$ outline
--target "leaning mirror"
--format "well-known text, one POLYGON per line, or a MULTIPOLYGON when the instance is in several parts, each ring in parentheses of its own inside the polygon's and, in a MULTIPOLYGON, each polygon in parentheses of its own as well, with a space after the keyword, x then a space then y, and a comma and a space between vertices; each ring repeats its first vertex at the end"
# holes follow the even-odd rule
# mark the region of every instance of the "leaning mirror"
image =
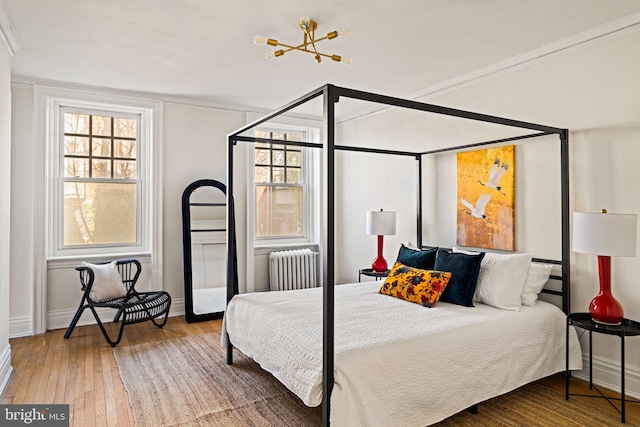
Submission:
POLYGON ((186 321, 190 323, 200 321, 222 318, 226 304, 227 255, 226 238, 226 186, 218 181, 207 179, 203 179, 194 182, 187 186, 182 195, 183 242, 184 264, 185 310, 186 321))

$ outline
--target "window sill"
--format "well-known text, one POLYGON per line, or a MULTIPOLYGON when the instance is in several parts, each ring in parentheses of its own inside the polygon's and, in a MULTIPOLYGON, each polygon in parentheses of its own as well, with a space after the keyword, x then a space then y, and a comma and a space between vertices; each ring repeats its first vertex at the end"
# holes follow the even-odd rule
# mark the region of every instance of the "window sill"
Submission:
POLYGON ((149 263, 151 260, 151 253, 145 252, 134 252, 130 253, 98 254, 49 257, 47 260, 47 269, 60 269, 73 268, 80 265, 82 261, 94 263, 109 262, 115 259, 123 259, 134 258, 143 263, 149 263))

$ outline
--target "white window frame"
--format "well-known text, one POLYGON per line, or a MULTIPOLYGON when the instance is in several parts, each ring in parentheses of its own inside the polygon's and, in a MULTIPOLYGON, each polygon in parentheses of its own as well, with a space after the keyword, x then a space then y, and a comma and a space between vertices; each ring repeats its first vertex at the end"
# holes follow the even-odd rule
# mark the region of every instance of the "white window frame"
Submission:
MULTIPOLYGON (((251 228, 255 247, 269 247, 294 244, 303 244, 310 243, 313 239, 313 228, 314 222, 313 213, 313 199, 311 194, 315 184, 314 173, 314 155, 313 150, 305 147, 301 148, 302 184, 272 183, 255 183, 255 145, 252 143, 250 152, 251 160, 251 172, 250 183, 252 202, 251 228), (267 236, 263 237, 257 235, 257 218, 256 193, 258 185, 276 187, 302 187, 302 220, 303 226, 301 235, 279 236, 267 236)), ((312 128, 278 125, 258 128, 255 131, 278 132, 286 133, 290 131, 304 134, 304 142, 317 142, 318 131, 312 128)), ((287 141, 283 140, 281 145, 287 145, 287 141)))
POLYGON ((153 254, 161 257, 162 226, 161 142, 161 132, 162 102, 124 96, 70 89, 45 88, 37 92, 44 121, 45 164, 46 172, 45 204, 47 215, 45 238, 47 242, 46 258, 50 262, 118 256, 133 255, 148 259, 153 254), (62 152, 63 124, 62 112, 66 109, 81 110, 96 114, 104 113, 110 115, 139 116, 137 147, 137 194, 136 243, 105 245, 63 246, 63 181, 61 173, 64 161, 62 152))
POLYGON ((118 251, 130 248, 135 250, 144 247, 145 223, 145 214, 148 209, 143 201, 148 199, 144 197, 148 178, 148 160, 145 155, 148 141, 142 141, 143 128, 145 124, 144 116, 139 112, 125 111, 121 106, 117 111, 111 110, 95 110, 60 104, 54 111, 54 118, 57 114, 58 126, 56 130, 57 140, 53 149, 58 151, 53 154, 60 160, 54 173, 58 182, 57 193, 52 198, 53 210, 57 215, 54 219, 54 226, 52 230, 52 242, 55 246, 53 254, 70 253, 74 249, 79 249, 83 252, 93 249, 110 251, 114 249, 118 251), (65 154, 63 149, 64 143, 64 116, 67 112, 84 114, 96 116, 106 116, 132 119, 136 119, 136 178, 131 179, 95 178, 73 178, 64 176, 64 168, 65 154), (107 183, 136 184, 136 243, 104 244, 76 245, 64 245, 64 205, 63 200, 64 184, 70 182, 107 183))

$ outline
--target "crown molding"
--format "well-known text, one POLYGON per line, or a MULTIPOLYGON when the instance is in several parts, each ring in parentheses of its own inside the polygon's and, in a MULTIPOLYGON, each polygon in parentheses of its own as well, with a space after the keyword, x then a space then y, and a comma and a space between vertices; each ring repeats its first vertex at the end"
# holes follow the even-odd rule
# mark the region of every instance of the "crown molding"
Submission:
MULTIPOLYGON (((200 107, 218 110, 228 113, 235 113, 239 114, 254 113, 260 117, 272 112, 272 110, 257 107, 235 104, 230 104, 222 103, 198 97, 185 97, 156 93, 116 89, 98 86, 94 86, 65 82, 27 77, 20 75, 12 75, 11 86, 22 89, 32 89, 35 87, 45 87, 101 93, 155 100, 159 100, 167 103, 192 107, 200 107)), ((298 119, 315 120, 321 120, 323 118, 305 114, 288 113, 284 116, 298 119)))
POLYGON ((2 1, 0 0, 0 39, 2 39, 7 47, 9 52, 12 57, 21 49, 21 44, 17 35, 14 29, 7 12, 2 1))
MULTIPOLYGON (((526 68, 584 49, 635 33, 640 31, 640 12, 638 12, 575 34, 540 47, 479 69, 455 77, 430 86, 420 91, 407 95, 408 99, 424 102, 428 98, 444 94, 526 68)), ((345 118, 340 122, 343 123, 377 114, 389 109, 384 107, 363 114, 345 118)))
POLYGON ((536 65, 540 63, 600 44, 640 31, 640 13, 635 13, 624 17, 570 36, 510 58, 445 81, 413 94, 412 98, 423 98, 456 90, 486 80, 536 65))

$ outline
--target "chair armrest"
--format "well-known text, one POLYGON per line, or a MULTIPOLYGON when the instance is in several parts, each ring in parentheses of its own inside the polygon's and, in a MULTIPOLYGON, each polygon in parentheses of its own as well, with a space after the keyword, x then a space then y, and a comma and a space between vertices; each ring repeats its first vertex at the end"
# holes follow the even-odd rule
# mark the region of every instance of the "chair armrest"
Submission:
POLYGON ((89 267, 83 266, 75 267, 75 270, 79 272, 81 285, 82 289, 84 292, 86 297, 88 297, 89 293, 94 282, 95 276, 93 270, 89 267))

